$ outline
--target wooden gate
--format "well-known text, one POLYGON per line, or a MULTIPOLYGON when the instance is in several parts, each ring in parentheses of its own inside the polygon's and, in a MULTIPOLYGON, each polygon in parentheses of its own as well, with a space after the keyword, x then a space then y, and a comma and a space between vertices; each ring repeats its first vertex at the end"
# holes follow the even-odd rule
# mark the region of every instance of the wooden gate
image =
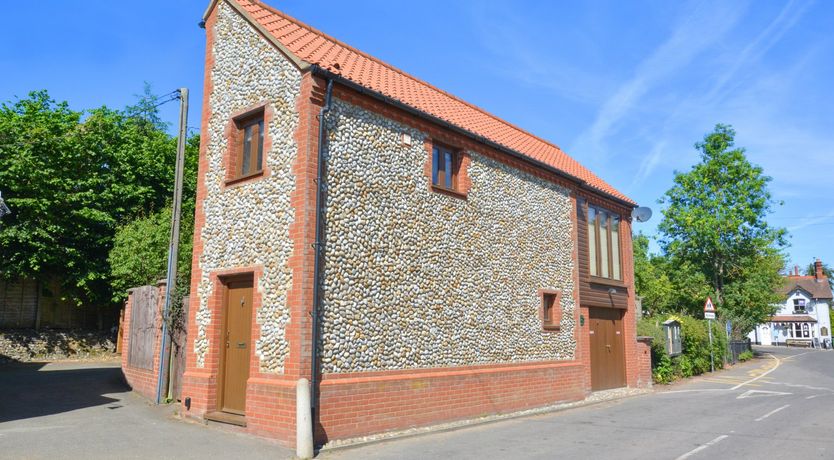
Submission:
POLYGON ((157 299, 157 288, 152 286, 143 286, 134 289, 132 293, 132 299, 130 323, 129 338, 128 361, 129 366, 149 370, 153 368, 156 331, 156 323, 158 306, 157 299))

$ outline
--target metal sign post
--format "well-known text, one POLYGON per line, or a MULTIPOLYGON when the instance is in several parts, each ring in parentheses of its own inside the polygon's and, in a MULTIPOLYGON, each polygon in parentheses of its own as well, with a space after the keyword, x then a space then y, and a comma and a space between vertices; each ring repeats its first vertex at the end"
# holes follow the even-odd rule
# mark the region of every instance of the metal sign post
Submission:
POLYGON ((711 372, 714 372, 714 358, 713 343, 712 324, 712 320, 715 319, 715 309, 710 297, 708 297, 704 307, 704 315, 708 322, 708 326, 710 349, 710 354, 711 372))

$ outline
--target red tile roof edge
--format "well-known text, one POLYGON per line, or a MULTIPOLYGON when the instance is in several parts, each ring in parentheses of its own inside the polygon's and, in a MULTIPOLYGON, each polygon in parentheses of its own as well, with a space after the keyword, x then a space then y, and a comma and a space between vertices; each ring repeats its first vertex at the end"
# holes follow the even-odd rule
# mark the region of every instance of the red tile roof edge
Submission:
MULTIPOLYGON (((280 38, 269 32, 266 26, 248 12, 246 5, 258 7, 315 35, 350 52, 354 53, 426 88, 474 110, 482 115, 515 131, 514 135, 520 135, 528 138, 522 142, 535 140, 556 151, 552 153, 564 155, 566 161, 579 171, 571 172, 562 167, 552 158, 539 158, 526 152, 522 149, 512 147, 485 134, 463 126, 437 114, 427 112, 399 97, 388 95, 374 88, 369 87, 347 76, 340 77, 378 94, 399 102, 420 112, 444 121, 476 136, 490 141, 535 162, 546 165, 578 182, 586 188, 631 206, 636 206, 635 202, 587 169, 555 144, 529 132, 483 109, 383 61, 272 7, 259 0, 225 0, 236 5, 245 12, 244 17, 270 34, 272 39, 282 43, 284 50, 303 62, 319 66, 328 73, 339 74, 322 66, 323 61, 311 62, 289 49, 288 45, 281 42, 280 38), (579 175, 589 175, 592 181, 587 180, 579 175)), ((218 1, 213 0, 206 12, 207 16, 218 1)))
POLYGON ((326 33, 271 6, 266 4, 261 0, 245 0, 257 4, 263 8, 287 20, 295 23, 323 37, 371 60, 405 77, 416 81, 426 86, 476 110, 527 135, 552 146, 564 152, 558 145, 526 130, 511 122, 505 120, 495 115, 483 108, 467 101, 420 78, 410 74, 390 64, 336 38, 326 33))

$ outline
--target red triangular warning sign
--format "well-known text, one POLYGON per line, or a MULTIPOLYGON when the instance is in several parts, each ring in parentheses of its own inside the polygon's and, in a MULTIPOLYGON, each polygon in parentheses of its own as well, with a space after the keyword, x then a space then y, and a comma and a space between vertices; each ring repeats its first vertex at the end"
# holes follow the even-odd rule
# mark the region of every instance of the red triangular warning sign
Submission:
POLYGON ((705 312, 715 312, 715 308, 711 300, 711 297, 708 297, 705 304, 704 309, 705 312))

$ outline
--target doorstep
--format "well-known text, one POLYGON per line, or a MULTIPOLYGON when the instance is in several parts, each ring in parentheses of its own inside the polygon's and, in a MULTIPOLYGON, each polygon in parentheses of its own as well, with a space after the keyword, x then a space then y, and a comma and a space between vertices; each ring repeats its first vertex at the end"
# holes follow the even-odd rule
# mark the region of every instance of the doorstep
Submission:
POLYGON ((247 426, 246 416, 227 412, 215 411, 204 414, 204 420, 245 427, 247 426))

